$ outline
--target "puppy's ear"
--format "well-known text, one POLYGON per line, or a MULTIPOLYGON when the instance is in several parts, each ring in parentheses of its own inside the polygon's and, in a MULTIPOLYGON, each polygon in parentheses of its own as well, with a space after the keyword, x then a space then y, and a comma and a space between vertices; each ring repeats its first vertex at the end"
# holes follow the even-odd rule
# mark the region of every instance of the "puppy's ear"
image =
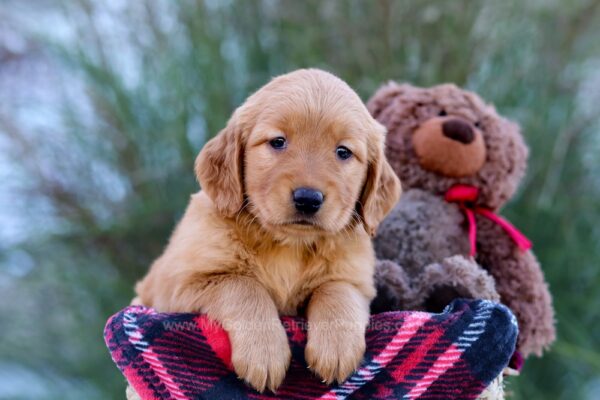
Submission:
POLYGON ((196 159, 195 166, 195 172, 201 187, 212 200, 219 212, 228 217, 232 217, 241 209, 244 200, 243 175, 244 139, 242 129, 237 125, 235 115, 219 134, 206 143, 196 159))
POLYGON ((385 128, 377 123, 377 129, 372 132, 368 145, 369 149, 368 154, 368 165, 367 176, 363 188, 358 206, 358 211, 364 225, 366 231, 372 236, 374 236, 378 225, 395 205, 399 200, 401 192, 401 186, 400 181, 386 159, 384 152, 385 128))

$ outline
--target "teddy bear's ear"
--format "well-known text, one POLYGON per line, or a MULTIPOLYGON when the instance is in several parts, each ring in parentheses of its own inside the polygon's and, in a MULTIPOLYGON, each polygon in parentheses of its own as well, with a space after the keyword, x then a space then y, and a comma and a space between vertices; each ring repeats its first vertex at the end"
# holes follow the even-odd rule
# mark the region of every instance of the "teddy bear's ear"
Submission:
POLYGON ((385 128, 376 122, 377 128, 370 136, 368 146, 368 166, 367 175, 357 209, 366 231, 372 236, 374 236, 378 225, 385 217, 399 200, 401 192, 401 185, 399 179, 388 162, 384 153, 385 128))
POLYGON ((367 107, 372 116, 377 119, 384 109, 386 109, 389 105, 393 103, 394 98, 405 94, 410 91, 415 89, 415 87, 409 84, 403 83, 404 84, 399 84, 393 81, 389 81, 389 82, 381 86, 367 102, 367 107))
POLYGON ((499 161, 493 161, 489 168, 494 168, 496 171, 495 175, 503 178, 495 182, 491 182, 495 184, 487 190, 491 208, 500 207, 512 197, 517 189, 526 172, 529 149, 522 136, 520 126, 516 123, 507 119, 502 118, 499 122, 499 137, 503 139, 502 147, 505 154, 502 163, 499 161))

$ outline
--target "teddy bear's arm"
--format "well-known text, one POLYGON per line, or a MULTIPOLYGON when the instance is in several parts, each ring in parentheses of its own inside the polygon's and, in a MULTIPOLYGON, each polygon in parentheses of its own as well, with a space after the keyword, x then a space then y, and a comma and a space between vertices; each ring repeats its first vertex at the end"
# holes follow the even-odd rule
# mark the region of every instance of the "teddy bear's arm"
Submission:
POLYGON ((445 259, 440 262, 427 265, 422 268, 422 273, 411 280, 406 272, 400 265, 388 260, 378 260, 375 269, 375 280, 378 294, 371 304, 371 313, 401 310, 423 310, 433 312, 441 312, 454 298, 488 299, 494 301, 499 301, 493 278, 471 258, 466 258, 460 255, 456 255, 445 259))
POLYGON ((532 251, 523 251, 518 248, 509 236, 497 225, 486 219, 477 217, 478 235, 478 248, 477 259, 480 264, 489 271, 496 281, 496 288, 502 300, 515 314, 519 323, 519 337, 518 348, 525 357, 531 354, 540 355, 555 339, 554 313, 550 294, 539 263, 532 251))
POLYGON ((489 273, 478 265, 473 258, 459 255, 446 258, 439 263, 431 264, 425 267, 417 282, 412 285, 420 296, 418 302, 424 310, 432 312, 440 312, 455 298, 485 299, 498 302, 500 299, 495 287, 494 279, 489 273))
POLYGON ((394 262, 389 260, 377 260, 375 270, 374 280, 376 285, 377 294, 370 307, 372 314, 395 310, 404 310, 408 309, 408 305, 413 303, 416 294, 412 288, 410 283, 410 279, 403 268, 394 262))

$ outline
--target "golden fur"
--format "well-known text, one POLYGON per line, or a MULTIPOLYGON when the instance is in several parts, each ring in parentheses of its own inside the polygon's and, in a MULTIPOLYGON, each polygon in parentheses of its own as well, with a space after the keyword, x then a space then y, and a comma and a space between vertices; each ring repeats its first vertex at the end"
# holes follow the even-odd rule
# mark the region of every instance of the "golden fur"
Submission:
POLYGON ((384 129, 371 117, 359 98, 344 82, 330 74, 319 70, 300 70, 276 78, 250 97, 237 109, 224 129, 203 148, 196 161, 196 172, 203 190, 194 196, 163 254, 154 262, 149 273, 136 287, 141 303, 164 312, 203 312, 224 325, 232 344, 232 363, 237 374, 258 390, 276 389, 283 379, 290 360, 289 344, 278 315, 294 315, 304 310, 309 323, 308 340, 305 354, 308 365, 327 382, 344 380, 357 366, 363 356, 365 344, 364 334, 369 315, 369 304, 375 293, 373 278, 375 260, 370 239, 378 224, 398 200, 400 193, 399 181, 384 157, 384 129), (312 187, 324 192, 325 200, 319 212, 308 221, 298 221, 291 197, 292 190, 299 187, 312 187), (283 150, 274 150, 268 142, 278 136, 286 137, 289 146, 283 150), (348 161, 336 157, 336 146, 345 145, 354 154, 348 161))

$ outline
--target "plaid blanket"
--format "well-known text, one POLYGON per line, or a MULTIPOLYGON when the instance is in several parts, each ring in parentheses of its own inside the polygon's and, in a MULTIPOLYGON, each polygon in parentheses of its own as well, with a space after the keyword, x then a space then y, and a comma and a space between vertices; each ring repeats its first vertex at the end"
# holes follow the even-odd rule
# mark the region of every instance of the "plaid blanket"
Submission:
POLYGON ((367 349, 363 362, 357 371, 342 385, 327 386, 308 370, 304 358, 304 346, 306 342, 306 322, 300 318, 282 318, 292 350, 292 361, 285 381, 275 394, 268 392, 261 394, 251 389, 237 378, 231 367, 231 350, 226 331, 203 315, 157 313, 151 309, 139 306, 130 306, 110 317, 104 332, 105 340, 114 361, 132 386, 143 400, 158 399, 190 400, 195 399, 422 399, 475 399, 507 364, 514 350, 518 331, 514 316, 505 306, 482 300, 455 300, 443 313, 435 314, 420 312, 389 312, 372 316, 366 335, 367 349))

